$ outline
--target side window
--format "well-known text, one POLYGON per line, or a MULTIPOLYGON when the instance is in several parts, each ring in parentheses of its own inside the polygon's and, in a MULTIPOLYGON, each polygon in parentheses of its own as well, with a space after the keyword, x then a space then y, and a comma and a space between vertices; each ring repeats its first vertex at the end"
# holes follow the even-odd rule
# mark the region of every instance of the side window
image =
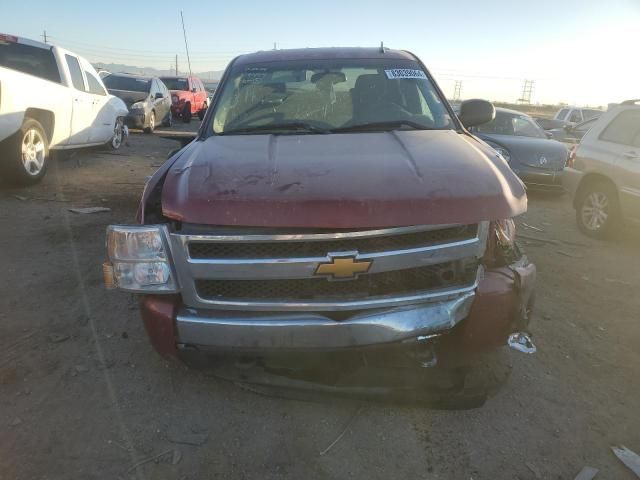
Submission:
POLYGON ((60 74, 58 68, 54 55, 51 49, 45 49, 17 43, 4 43, 0 42, 0 66, 5 67, 57 83, 61 82, 60 74))
POLYGON ((89 72, 85 71, 85 75, 87 80, 88 85, 88 89, 90 93, 99 95, 104 96, 107 94, 97 78, 89 72))
POLYGON ((156 79, 152 79, 151 84, 151 88, 150 92, 152 97, 155 98, 156 93, 160 93, 161 91, 158 85, 158 83, 156 79))
POLYGON ((621 112, 613 119, 605 129, 600 136, 600 140, 608 141, 614 143, 637 147, 640 147, 640 109, 634 109, 621 112))
POLYGON ((566 109, 561 109, 559 113, 557 115, 557 120, 564 120, 569 110, 565 108, 566 109))
POLYGON ((66 54, 66 60, 70 73, 73 86, 78 90, 82 91, 86 91, 83 78, 81 69, 77 58, 73 56, 66 54))
POLYGON ((579 110, 573 110, 569 118, 569 121, 577 123, 582 121, 582 116, 579 110))

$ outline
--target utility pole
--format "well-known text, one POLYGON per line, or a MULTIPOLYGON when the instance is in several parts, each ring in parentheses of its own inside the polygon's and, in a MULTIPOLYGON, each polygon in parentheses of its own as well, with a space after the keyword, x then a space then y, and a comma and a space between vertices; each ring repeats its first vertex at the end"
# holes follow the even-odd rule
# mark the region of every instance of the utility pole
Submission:
POLYGON ((461 80, 457 80, 456 79, 454 88, 453 101, 457 102, 461 100, 461 94, 462 82, 461 80))
POLYGON ((43 30, 43 34, 42 36, 44 40, 45 45, 47 42, 48 44, 47 39, 47 35, 46 30, 43 30))
POLYGON ((190 77, 192 73, 191 69, 190 60, 187 41, 186 31, 184 23, 183 13, 181 9, 181 16, 185 45, 188 63, 189 73, 190 77))
POLYGON ((531 99, 535 81, 533 80, 524 80, 521 97, 517 101, 518 103, 525 104, 529 105, 531 103, 531 99))
POLYGON ((178 76, 178 56, 176 53, 175 60, 175 75, 178 76))

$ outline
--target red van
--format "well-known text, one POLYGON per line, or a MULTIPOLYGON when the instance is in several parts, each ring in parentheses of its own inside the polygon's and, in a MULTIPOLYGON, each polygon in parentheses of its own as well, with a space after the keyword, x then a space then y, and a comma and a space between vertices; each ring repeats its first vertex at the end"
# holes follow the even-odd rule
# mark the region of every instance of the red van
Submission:
POLYGON ((182 118, 185 123, 191 122, 192 115, 198 115, 199 119, 202 120, 207 109, 208 105, 208 96, 202 81, 196 76, 176 76, 160 77, 170 91, 172 102, 172 114, 174 118, 182 118))

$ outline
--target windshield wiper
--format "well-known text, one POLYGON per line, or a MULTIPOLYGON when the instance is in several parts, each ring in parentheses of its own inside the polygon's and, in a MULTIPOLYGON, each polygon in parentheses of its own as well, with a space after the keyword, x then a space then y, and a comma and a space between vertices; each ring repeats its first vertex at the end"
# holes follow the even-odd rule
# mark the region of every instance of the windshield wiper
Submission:
POLYGON ((305 122, 289 122, 291 123, 274 124, 251 126, 225 131, 217 135, 228 135, 249 133, 258 132, 270 132, 268 131, 277 132, 288 131, 314 133, 326 134, 331 132, 329 130, 321 128, 305 122))
POLYGON ((365 131, 381 131, 393 130, 402 127, 409 127, 418 130, 431 130, 433 129, 417 122, 409 120, 397 120, 395 121, 371 122, 332 129, 330 133, 365 131))

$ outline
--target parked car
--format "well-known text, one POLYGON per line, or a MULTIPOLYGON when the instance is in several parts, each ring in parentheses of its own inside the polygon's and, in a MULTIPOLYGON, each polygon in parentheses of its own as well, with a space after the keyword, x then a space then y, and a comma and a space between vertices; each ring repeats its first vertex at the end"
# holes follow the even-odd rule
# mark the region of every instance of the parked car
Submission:
POLYGON ((158 122, 165 126, 172 126, 171 96, 166 86, 159 78, 120 73, 107 75, 103 80, 110 93, 122 99, 130 110, 126 118, 126 122, 129 127, 143 129, 145 133, 153 133, 158 122))
POLYGON ((564 181, 566 188, 572 192, 577 224, 582 232, 592 237, 601 238, 608 236, 624 221, 640 223, 640 105, 638 100, 631 100, 609 108, 585 134, 572 155, 565 170, 564 181))
POLYGON ((547 134, 541 129, 531 117, 518 111, 501 108, 496 108, 495 120, 475 127, 471 131, 489 144, 507 161, 514 172, 529 186, 533 188, 562 192, 562 172, 568 157, 568 149, 564 144, 548 138, 547 134))
POLYGON ((403 50, 330 48, 324 49, 278 50, 239 56, 227 68, 207 121, 192 142, 171 157, 148 181, 139 207, 139 225, 111 225, 107 232, 108 258, 103 268, 107 285, 141 294, 141 314, 152 343, 161 354, 191 358, 213 352, 240 352, 256 356, 292 351, 308 359, 319 352, 395 351, 423 370, 420 375, 463 375, 482 367, 479 357, 492 354, 503 344, 531 354, 535 349, 526 333, 536 269, 516 247, 513 217, 526 212, 526 189, 501 156, 465 129, 492 120, 495 108, 483 99, 464 102, 457 118, 429 72, 417 57, 403 50))
POLYGON ((208 94, 201 80, 195 76, 188 76, 184 77, 178 76, 167 76, 160 78, 167 86, 171 93, 172 103, 172 110, 174 117, 181 117, 185 123, 190 122, 193 115, 198 115, 199 119, 202 120, 207 109, 208 103, 208 94))
POLYGON ((32 184, 42 179, 46 172, 50 151, 107 144, 114 149, 119 149, 127 132, 123 122, 127 109, 121 100, 108 94, 99 76, 89 62, 72 52, 55 46, 11 35, 0 34, 0 168, 2 176, 20 184, 32 184))
POLYGON ((561 127, 548 130, 548 133, 556 140, 565 143, 573 144, 578 143, 586 133, 595 123, 598 117, 593 117, 575 125, 567 124, 561 127))
POLYGON ((204 82, 204 86, 207 93, 208 103, 209 106, 212 102, 213 96, 218 87, 219 81, 207 81, 209 82, 204 82))
POLYGON ((601 109, 572 107, 563 107, 554 115, 554 120, 560 121, 566 124, 574 125, 582 122, 590 118, 597 117, 603 113, 601 109))

